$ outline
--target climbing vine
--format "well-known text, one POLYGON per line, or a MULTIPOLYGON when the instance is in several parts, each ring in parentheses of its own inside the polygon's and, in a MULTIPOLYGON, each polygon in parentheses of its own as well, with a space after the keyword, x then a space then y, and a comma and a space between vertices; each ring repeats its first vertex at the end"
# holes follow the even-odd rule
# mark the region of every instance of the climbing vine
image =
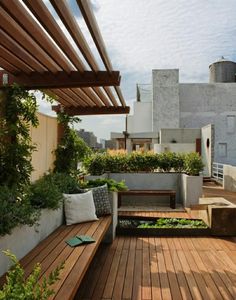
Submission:
POLYGON ((36 115, 37 107, 36 97, 32 93, 17 85, 5 87, 1 97, 2 99, 0 109, 1 110, 0 117, 0 186, 6 186, 11 189, 16 189, 19 191, 23 190, 23 187, 30 182, 30 177, 32 170, 31 157, 32 153, 35 149, 35 147, 32 143, 30 133, 30 124, 35 128, 38 124, 38 120, 36 115))
POLYGON ((75 130, 71 126, 75 123, 82 121, 77 117, 73 117, 69 116, 64 112, 59 112, 57 118, 58 118, 58 122, 62 125, 64 129, 64 133, 62 138, 55 152, 56 158, 54 165, 55 165, 54 172, 65 173, 72 175, 77 175, 77 168, 78 162, 82 161, 86 157, 91 153, 91 149, 87 145, 81 138, 79 138, 75 130))

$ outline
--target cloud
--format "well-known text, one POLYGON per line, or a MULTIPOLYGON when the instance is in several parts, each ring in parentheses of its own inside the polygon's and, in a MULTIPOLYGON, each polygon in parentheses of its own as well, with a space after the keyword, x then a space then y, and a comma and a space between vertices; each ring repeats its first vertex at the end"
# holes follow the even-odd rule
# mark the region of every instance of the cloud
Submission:
POLYGON ((208 65, 222 55, 232 58, 235 50, 236 42, 236 1, 232 0, 225 1, 213 0, 170 0, 166 1, 162 0, 97 0, 101 8, 96 11, 96 16, 105 41, 108 49, 112 55, 112 60, 115 66, 122 70, 123 75, 127 72, 150 73, 152 69, 159 68, 179 68, 180 72, 181 80, 196 81, 207 81, 208 75, 208 65))
MULTIPOLYGON (((219 0, 112 0, 92 0, 93 8, 112 63, 115 69, 121 71, 122 79, 121 87, 126 101, 131 106, 136 96, 136 83, 151 83, 151 69, 180 68, 180 82, 208 82, 208 65, 223 55, 229 59, 236 60, 236 0, 230 0, 225 1, 219 0)), ((108 138, 111 131, 124 131, 124 116, 89 116, 82 117, 83 121, 78 127, 93 131, 97 136, 108 138)), ((99 58, 87 28, 78 11, 76 0, 70 0, 70 4, 85 35, 97 58, 99 58)))

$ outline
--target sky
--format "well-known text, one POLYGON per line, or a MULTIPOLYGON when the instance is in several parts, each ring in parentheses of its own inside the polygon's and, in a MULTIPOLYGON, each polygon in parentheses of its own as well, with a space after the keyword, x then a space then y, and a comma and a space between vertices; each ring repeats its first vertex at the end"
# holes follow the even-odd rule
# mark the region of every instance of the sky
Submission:
MULTIPOLYGON (((92 0, 95 15, 108 51, 114 70, 120 70, 122 78, 121 86, 127 105, 132 106, 136 98, 136 83, 151 83, 151 74, 153 69, 178 68, 180 75, 180 82, 208 82, 209 64, 216 61, 222 56, 230 60, 236 61, 236 0, 109 0, 92 0)), ((109 139, 111 131, 120 132, 124 130, 125 122, 125 116, 91 116, 81 117, 82 121, 78 126, 89 131, 93 131, 97 137, 109 139)), ((89 43, 94 51, 95 56, 99 57, 85 24, 82 19, 75 0, 68 1, 89 43)), ((49 111, 45 102, 41 107, 41 111, 49 111)))

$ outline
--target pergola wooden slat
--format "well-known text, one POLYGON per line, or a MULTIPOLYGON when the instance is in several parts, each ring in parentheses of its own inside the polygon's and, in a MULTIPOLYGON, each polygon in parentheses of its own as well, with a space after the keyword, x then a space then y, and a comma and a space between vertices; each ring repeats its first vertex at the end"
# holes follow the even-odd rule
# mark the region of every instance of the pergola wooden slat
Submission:
POLYGON ((104 114, 110 113, 126 113, 130 110, 126 105, 120 89, 120 76, 118 71, 113 71, 102 37, 88 0, 84 1, 77 1, 89 30, 91 34, 105 67, 106 71, 102 71, 99 67, 86 39, 83 34, 77 21, 73 15, 66 0, 50 0, 51 5, 55 10, 68 32, 64 32, 61 26, 59 26, 53 14, 42 0, 0 0, 0 30, 1 36, 0 45, 0 66, 9 72, 9 82, 16 82, 24 86, 29 89, 43 89, 57 96, 57 101, 64 105, 64 110, 76 113, 81 110, 81 114, 101 114, 104 110, 104 114), (120 102, 119 104, 110 87, 113 86, 120 102), (88 65, 87 68, 81 58, 81 54, 88 65), (71 37, 78 49, 70 41, 71 37))

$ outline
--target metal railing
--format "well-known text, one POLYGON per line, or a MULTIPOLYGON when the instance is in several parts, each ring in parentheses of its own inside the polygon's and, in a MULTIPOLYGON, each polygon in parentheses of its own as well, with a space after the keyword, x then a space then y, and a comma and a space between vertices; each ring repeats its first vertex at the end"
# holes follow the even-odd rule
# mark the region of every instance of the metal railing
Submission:
POLYGON ((224 171, 223 173, 224 164, 213 162, 212 173, 212 177, 221 182, 223 181, 224 171))

